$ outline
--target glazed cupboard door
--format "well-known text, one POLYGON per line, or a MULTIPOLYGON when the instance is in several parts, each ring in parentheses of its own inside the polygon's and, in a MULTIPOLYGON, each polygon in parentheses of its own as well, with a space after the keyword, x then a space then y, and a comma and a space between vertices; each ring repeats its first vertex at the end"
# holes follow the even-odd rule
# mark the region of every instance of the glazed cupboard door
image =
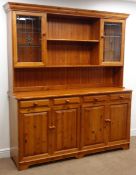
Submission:
POLYGON ((32 113, 21 114, 20 135, 21 135, 20 139, 21 153, 21 158, 24 158, 32 156, 34 157, 40 155, 44 154, 44 156, 48 156, 49 152, 49 139, 50 135, 49 130, 49 116, 50 112, 46 111, 48 112, 32 113))
POLYGON ((47 55, 46 36, 46 14, 39 13, 17 12, 13 12, 13 49, 14 63, 14 67, 37 67, 44 66, 46 62, 47 55))
POLYGON ((119 20, 118 20, 105 19, 101 21, 101 54, 100 56, 101 60, 101 64, 104 65, 114 65, 116 66, 123 65, 124 49, 124 39, 125 35, 124 31, 125 27, 125 21, 119 20))
POLYGON ((96 104, 98 105, 89 105, 85 106, 82 108, 81 125, 81 137, 82 149, 91 149, 96 147, 104 146, 105 144, 105 133, 104 129, 105 123, 104 118, 105 120, 105 105, 101 104, 96 104))
POLYGON ((80 130, 79 125, 80 115, 79 106, 75 106, 71 107, 67 106, 57 106, 59 107, 55 107, 53 113, 53 123, 54 127, 52 128, 53 132, 53 154, 56 154, 71 153, 78 150, 79 148, 79 137, 80 133, 79 132, 80 130))
POLYGON ((109 122, 108 127, 108 144, 112 145, 113 144, 118 143, 120 142, 121 144, 123 140, 124 142, 128 141, 129 143, 130 127, 129 129, 130 123, 130 102, 126 101, 127 102, 119 102, 111 103, 109 107, 109 114, 110 118, 107 121, 109 122))

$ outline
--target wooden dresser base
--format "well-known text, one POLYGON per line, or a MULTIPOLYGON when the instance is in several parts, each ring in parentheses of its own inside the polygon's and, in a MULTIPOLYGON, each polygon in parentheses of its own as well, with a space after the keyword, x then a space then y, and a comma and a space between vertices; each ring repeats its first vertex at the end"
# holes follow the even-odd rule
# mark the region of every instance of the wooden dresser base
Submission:
POLYGON ((89 154, 115 149, 128 149, 130 141, 130 120, 131 98, 131 90, 109 88, 102 92, 100 88, 95 91, 94 93, 92 89, 80 93, 78 92, 65 95, 61 93, 61 96, 52 93, 52 96, 43 93, 43 98, 35 93, 36 97, 26 94, 26 97, 22 94, 10 97, 10 106, 12 113, 11 124, 12 131, 11 133, 16 139, 12 140, 11 156, 15 162, 19 170, 26 169, 32 165, 44 163, 72 157, 79 158, 89 154))
MULTIPOLYGON (((35 160, 37 159, 30 161, 23 161, 18 163, 20 164, 16 166, 18 166, 18 170, 23 170, 27 169, 31 166, 38 165, 36 164, 41 164, 49 162, 57 161, 60 160, 74 157, 78 159, 83 157, 87 155, 90 155, 90 160, 91 158, 91 154, 99 153, 100 152, 104 152, 110 150, 110 151, 115 150, 121 149, 125 150, 129 149, 130 143, 123 143, 125 144, 116 145, 108 147, 108 146, 97 148, 91 149, 93 150, 86 150, 73 153, 67 154, 67 155, 51 156, 50 158, 46 158, 35 160)), ((14 159, 13 160, 14 162, 14 159)))

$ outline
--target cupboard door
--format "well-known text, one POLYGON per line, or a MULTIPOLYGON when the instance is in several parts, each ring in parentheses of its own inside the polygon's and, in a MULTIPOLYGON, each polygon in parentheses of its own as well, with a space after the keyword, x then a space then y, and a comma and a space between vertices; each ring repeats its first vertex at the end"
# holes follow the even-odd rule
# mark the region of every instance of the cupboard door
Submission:
POLYGON ((22 157, 33 156, 41 154, 48 154, 49 136, 48 128, 49 126, 49 112, 41 112, 39 113, 34 113, 22 114, 21 117, 21 131, 20 129, 22 136, 20 142, 22 146, 22 150, 23 154, 22 157))
POLYGON ((53 121, 55 129, 54 130, 54 140, 53 138, 54 144, 54 148, 53 152, 55 153, 62 152, 70 152, 78 149, 79 145, 79 108, 65 108, 65 110, 62 106, 62 108, 54 110, 53 115, 53 121))
POLYGON ((90 147, 96 147, 100 145, 104 145, 105 143, 104 123, 105 111, 105 106, 103 105, 98 105, 94 106, 91 106, 83 107, 82 111, 81 128, 82 146, 83 148, 90 147))
POLYGON ((42 66, 45 64, 45 60, 47 56, 46 42, 46 15, 44 14, 38 13, 18 12, 14 12, 13 15, 13 20, 14 24, 13 27, 14 43, 13 47, 14 55, 14 66, 17 67, 35 67, 42 66))
POLYGON ((110 65, 123 65, 124 43, 124 34, 125 22, 121 20, 102 20, 102 35, 102 40, 101 40, 103 47, 103 52, 101 56, 102 58, 102 64, 105 65, 109 64, 110 65))
POLYGON ((129 120, 130 112, 130 103, 128 102, 119 102, 121 103, 116 103, 110 104, 110 118, 109 122, 110 120, 109 127, 109 138, 108 140, 110 143, 118 141, 127 140, 129 141, 130 130, 129 125, 130 127, 130 118, 129 120))

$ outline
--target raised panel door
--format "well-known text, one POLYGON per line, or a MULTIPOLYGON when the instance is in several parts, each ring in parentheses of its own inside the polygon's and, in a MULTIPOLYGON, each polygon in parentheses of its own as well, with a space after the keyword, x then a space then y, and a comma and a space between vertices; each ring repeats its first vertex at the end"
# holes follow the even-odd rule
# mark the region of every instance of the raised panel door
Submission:
POLYGON ((79 108, 65 109, 64 110, 62 106, 62 109, 54 110, 53 114, 54 126, 55 126, 54 131, 54 148, 53 152, 55 153, 62 152, 70 152, 78 149, 79 145, 79 112, 79 108))
POLYGON ((111 104, 110 105, 110 117, 109 122, 110 120, 109 125, 109 134, 108 141, 109 143, 116 142, 124 140, 128 140, 129 138, 129 129, 130 121, 129 116, 130 111, 129 102, 123 102, 117 103, 118 102, 111 104))
POLYGON ((95 147, 106 144, 105 143, 105 137, 104 126, 105 110, 105 106, 103 105, 94 105, 96 106, 91 106, 83 107, 82 111, 81 128, 82 146, 83 149, 87 147, 89 148, 94 147, 95 147))
POLYGON ((49 143, 49 129, 48 131, 49 123, 49 112, 42 112, 38 113, 33 113, 23 114, 19 117, 21 117, 21 125, 20 129, 21 133, 22 136, 20 140, 20 144, 22 145, 22 157, 34 156, 37 155, 44 154, 48 154, 49 150, 48 151, 49 143))

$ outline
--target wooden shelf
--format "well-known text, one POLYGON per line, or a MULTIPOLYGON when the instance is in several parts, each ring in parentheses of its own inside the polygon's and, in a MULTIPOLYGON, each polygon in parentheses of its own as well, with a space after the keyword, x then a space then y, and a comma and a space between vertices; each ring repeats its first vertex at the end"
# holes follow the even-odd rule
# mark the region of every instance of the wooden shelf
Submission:
POLYGON ((99 43, 99 40, 83 40, 69 39, 54 39, 51 38, 47 39, 47 41, 51 41, 60 42, 77 42, 90 43, 99 43))
POLYGON ((89 68, 95 68, 100 67, 98 68, 102 67, 101 68, 105 67, 109 68, 107 67, 123 67, 123 65, 45 65, 47 66, 43 65, 39 65, 33 66, 35 65, 29 66, 31 65, 27 66, 29 65, 25 65, 21 66, 17 66, 13 68, 18 69, 22 68, 21 69, 27 68, 25 69, 29 68, 33 68, 36 69, 41 68, 39 69, 43 68, 41 69, 52 68, 82 68, 89 67, 87 68, 91 67, 89 68))
POLYGON ((74 68, 78 67, 76 68, 81 67, 88 67, 92 68, 95 67, 93 68, 98 67, 108 67, 106 68, 111 67, 124 67, 121 65, 48 65, 45 67, 43 68, 69 68, 72 67, 72 68, 76 67, 74 68))
POLYGON ((71 89, 55 90, 38 91, 24 92, 15 92, 14 94, 14 98, 21 100, 23 100, 35 98, 56 97, 71 96, 79 95, 83 94, 82 95, 100 94, 111 93, 123 92, 127 92, 131 91, 122 87, 96 87, 94 88, 79 88, 71 89))

